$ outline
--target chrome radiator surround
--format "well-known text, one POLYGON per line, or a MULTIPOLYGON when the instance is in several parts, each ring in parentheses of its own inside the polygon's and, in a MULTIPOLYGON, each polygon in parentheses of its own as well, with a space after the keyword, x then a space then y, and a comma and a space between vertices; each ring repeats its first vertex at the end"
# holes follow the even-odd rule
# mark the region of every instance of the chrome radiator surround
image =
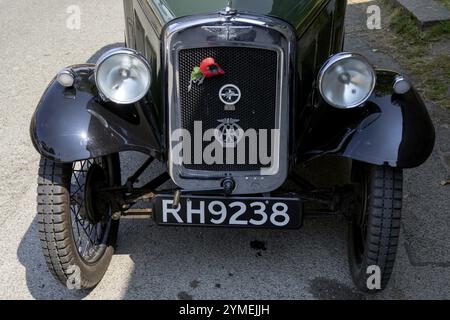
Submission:
POLYGON ((249 194, 269 192, 275 190, 283 184, 288 174, 290 111, 292 107, 292 87, 294 83, 294 78, 296 41, 295 32, 289 24, 273 17, 242 14, 231 15, 213 14, 212 15, 192 16, 177 19, 172 21, 163 29, 163 70, 166 81, 166 104, 168 132, 168 167, 171 178, 180 188, 191 191, 202 190, 216 190, 221 188, 223 179, 232 177, 236 186, 233 194, 249 194), (273 167, 265 172, 257 171, 230 171, 224 172, 196 170, 190 170, 174 163, 172 151, 173 146, 170 140, 171 133, 175 130, 181 128, 178 77, 178 54, 180 50, 207 47, 242 47, 274 50, 278 52, 277 110, 275 115, 276 127, 279 131, 279 146, 273 167), (235 37, 232 29, 251 27, 254 32, 252 39, 235 37), (226 40, 223 34, 214 34, 206 30, 226 30, 226 40))

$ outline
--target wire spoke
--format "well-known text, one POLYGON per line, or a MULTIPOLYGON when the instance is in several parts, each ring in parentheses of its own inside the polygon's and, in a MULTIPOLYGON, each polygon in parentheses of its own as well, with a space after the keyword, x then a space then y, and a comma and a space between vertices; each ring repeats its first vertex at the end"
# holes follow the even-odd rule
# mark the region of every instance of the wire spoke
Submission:
POLYGON ((111 210, 106 211, 98 223, 93 223, 87 215, 88 208, 86 202, 86 185, 90 171, 93 166, 99 166, 106 170, 104 167, 104 162, 99 159, 89 159, 72 163, 72 172, 71 183, 69 192, 70 196, 70 205, 72 220, 72 228, 76 245, 81 258, 89 260, 98 257, 99 251, 102 246, 99 246, 104 240, 107 230, 108 221, 111 219, 111 210))
POLYGON ((72 205, 76 205, 80 207, 82 206, 81 203, 80 204, 76 198, 72 198, 71 196, 71 201, 75 203, 72 205))
POLYGON ((84 186, 85 185, 80 183, 77 175, 75 174, 72 176, 74 177, 77 184, 78 188, 74 193, 73 191, 73 195, 77 193, 83 189, 84 186))
POLYGON ((76 174, 74 174, 73 177, 74 177, 77 184, 77 190, 72 193, 71 194, 71 201, 75 202, 80 208, 81 210, 82 204, 78 201, 78 197, 76 197, 77 194, 81 192, 84 186, 84 184, 81 184, 76 174))
MULTIPOLYGON (((81 225, 81 229, 83 230, 85 235, 86 235, 89 240, 91 240, 90 238, 90 234, 89 234, 87 229, 86 231, 85 222, 83 219, 83 224, 77 217, 75 218, 80 225, 81 225)), ((86 228, 89 228, 89 224, 88 227, 86 228)))
POLYGON ((73 230, 73 225, 75 225, 77 232, 77 234, 76 241, 74 242, 79 243, 81 240, 81 235, 79 226, 77 222, 77 221, 74 220, 72 224, 72 228, 73 230))

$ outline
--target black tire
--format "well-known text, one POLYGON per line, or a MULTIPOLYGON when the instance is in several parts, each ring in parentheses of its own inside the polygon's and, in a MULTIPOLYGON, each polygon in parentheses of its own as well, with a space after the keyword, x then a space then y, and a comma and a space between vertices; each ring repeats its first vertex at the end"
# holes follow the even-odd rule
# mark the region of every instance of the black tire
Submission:
MULTIPOLYGON (((73 189, 73 180, 81 180, 81 171, 76 170, 77 163, 69 164, 63 164, 54 162, 45 158, 41 158, 39 170, 37 203, 39 236, 43 252, 48 268, 55 278, 70 289, 89 289, 98 284, 104 275, 110 263, 113 254, 117 236, 119 222, 111 218, 112 207, 103 212, 110 212, 102 216, 97 223, 86 217, 86 213, 81 217, 81 210, 85 210, 87 200, 83 198, 83 205, 78 204, 81 202, 73 189), (84 256, 83 246, 92 246, 84 256), (83 244, 81 239, 86 233, 87 245, 83 244)), ((109 186, 120 185, 120 165, 119 156, 116 154, 111 156, 92 160, 90 168, 99 163, 105 172, 109 186)), ((75 192, 84 193, 84 189, 75 192)))
POLYGON ((359 289, 365 292, 377 292, 386 288, 390 279, 394 266, 399 238, 401 217, 402 202, 403 170, 385 166, 374 166, 354 161, 352 172, 353 180, 357 189, 357 196, 352 211, 352 217, 349 228, 349 260, 351 274, 354 282, 359 289), (368 266, 379 266, 381 273, 380 289, 369 288, 367 282, 371 274, 367 274, 368 266))

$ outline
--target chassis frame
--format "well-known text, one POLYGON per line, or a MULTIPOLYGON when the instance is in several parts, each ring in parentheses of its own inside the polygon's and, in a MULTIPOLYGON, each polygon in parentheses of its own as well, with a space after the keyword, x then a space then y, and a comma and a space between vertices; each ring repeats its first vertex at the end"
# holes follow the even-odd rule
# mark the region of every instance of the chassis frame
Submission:
MULTIPOLYGON (((210 190, 199 191, 197 190, 193 191, 176 188, 160 190, 157 189, 170 180, 170 176, 167 172, 163 172, 140 187, 134 186, 146 170, 156 159, 149 156, 141 165, 126 181, 122 186, 105 188, 98 190, 103 198, 108 200, 115 204, 113 218, 117 220, 124 216, 153 216, 153 209, 136 209, 132 208, 139 202, 142 201, 151 203, 158 195, 172 195, 174 200, 174 207, 178 205, 181 195, 231 196, 225 192, 223 188, 210 190)), ((341 185, 328 188, 319 188, 295 172, 291 172, 287 180, 294 183, 298 190, 295 192, 288 191, 290 196, 295 196, 301 199, 303 203, 315 203, 324 206, 326 210, 303 210, 303 217, 310 218, 344 216, 349 218, 349 209, 354 199, 354 190, 356 186, 352 184, 341 185)), ((286 191, 281 188, 270 193, 256 194, 264 198, 269 198, 275 196, 285 195, 286 191)))

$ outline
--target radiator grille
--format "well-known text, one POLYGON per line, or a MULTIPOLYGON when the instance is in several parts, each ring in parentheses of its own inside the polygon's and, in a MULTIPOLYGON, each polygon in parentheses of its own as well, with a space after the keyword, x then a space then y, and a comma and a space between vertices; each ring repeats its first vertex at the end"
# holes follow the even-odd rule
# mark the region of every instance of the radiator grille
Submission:
MULTIPOLYGON (((251 128, 256 130, 263 129, 271 130, 276 128, 275 120, 277 96, 278 55, 277 51, 265 49, 240 47, 210 47, 206 48, 184 49, 179 52, 179 85, 181 124, 182 128, 186 129, 193 135, 194 121, 202 121, 203 130, 215 128, 220 124, 218 120, 230 118, 239 120, 239 125, 244 131, 251 128), (188 90, 191 74, 194 67, 199 65, 201 61, 208 57, 212 57, 225 70, 225 75, 205 80, 201 86, 193 85, 190 93, 188 90), (228 84, 236 85, 241 90, 242 96, 234 111, 225 111, 224 103, 219 100, 219 92, 222 87, 228 84)), ((215 164, 211 165, 201 164, 185 164, 186 169, 205 171, 255 171, 271 165, 255 164, 215 164)), ((203 142, 203 148, 210 143, 203 142)))

